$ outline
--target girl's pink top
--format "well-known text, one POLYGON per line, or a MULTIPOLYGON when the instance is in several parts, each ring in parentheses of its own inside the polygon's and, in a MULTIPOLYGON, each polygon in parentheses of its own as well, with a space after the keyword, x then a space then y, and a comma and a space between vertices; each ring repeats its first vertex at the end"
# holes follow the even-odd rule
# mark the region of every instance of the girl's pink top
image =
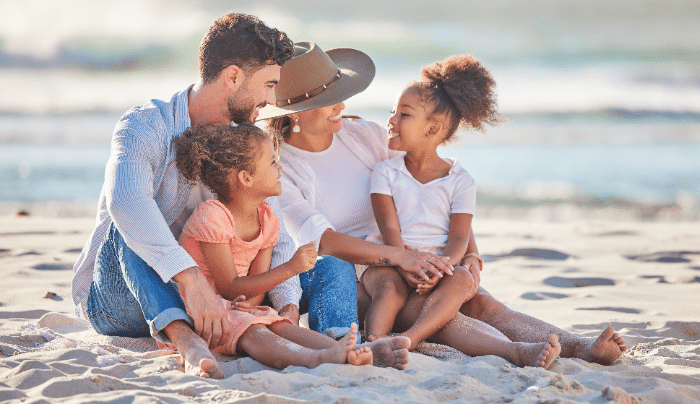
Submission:
POLYGON ((256 239, 247 242, 237 237, 235 233, 235 224, 232 216, 228 209, 220 202, 216 200, 207 200, 198 205, 184 226, 179 242, 192 257, 207 278, 215 291, 216 289, 214 281, 204 259, 199 242, 204 242, 229 245, 233 256, 234 262, 238 276, 247 276, 251 263, 260 250, 273 247, 276 243, 279 229, 279 220, 268 203, 264 201, 258 208, 261 232, 256 239))

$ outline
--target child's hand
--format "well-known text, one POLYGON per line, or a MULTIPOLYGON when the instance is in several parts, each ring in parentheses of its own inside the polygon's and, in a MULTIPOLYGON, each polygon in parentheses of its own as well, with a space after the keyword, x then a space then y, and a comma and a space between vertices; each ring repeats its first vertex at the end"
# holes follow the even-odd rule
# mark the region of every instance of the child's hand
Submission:
POLYGON ((294 255, 289 262, 292 266, 298 275, 311 269, 315 266, 317 259, 317 252, 315 242, 311 242, 298 248, 294 255))
POLYGON ((418 294, 423 295, 430 293, 434 287, 438 284, 441 279, 440 277, 434 276, 428 280, 421 283, 417 285, 416 290, 418 294))
POLYGON ((246 297, 243 295, 241 295, 237 297, 231 302, 231 308, 235 310, 244 312, 251 313, 252 307, 251 303, 247 301, 246 302, 246 297))

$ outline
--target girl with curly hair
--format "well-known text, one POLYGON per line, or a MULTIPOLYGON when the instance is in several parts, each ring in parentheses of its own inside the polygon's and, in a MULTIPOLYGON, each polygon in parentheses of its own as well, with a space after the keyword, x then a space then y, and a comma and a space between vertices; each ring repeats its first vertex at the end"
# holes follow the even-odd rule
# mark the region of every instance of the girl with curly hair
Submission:
MULTIPOLYGON (((442 321, 432 323, 443 327, 459 312, 465 301, 464 291, 475 292, 477 283, 474 278, 482 268, 481 258, 475 253, 467 253, 476 199, 476 182, 456 159, 439 157, 437 148, 453 139, 458 127, 484 132, 484 124, 496 125, 500 122, 494 91, 495 83, 490 74, 476 58, 466 55, 451 57, 423 68, 423 80, 409 84, 399 96, 388 122, 388 148, 405 153, 379 163, 374 167, 371 177, 371 201, 380 232, 368 235, 367 240, 405 249, 435 253, 454 268, 445 276, 428 271, 421 277, 398 271, 392 266, 357 266, 357 275, 372 299, 365 317, 365 332, 370 340, 386 336, 392 331, 397 314, 402 310, 412 289, 423 295, 430 295, 426 304, 435 305, 442 321), (475 257, 479 262, 478 269, 471 265, 466 268, 460 265, 465 257, 475 257), (459 282, 453 281, 456 275, 463 279, 459 282)), ((489 339, 490 354, 501 356, 518 365, 548 367, 561 351, 557 336, 553 334, 539 344, 517 343, 504 338, 489 339)), ((421 317, 402 334, 411 338, 413 347, 437 331, 418 326, 421 317)))
POLYGON ((355 365, 371 364, 373 359, 372 350, 368 347, 355 348, 357 336, 357 325, 353 324, 353 330, 337 341, 325 335, 292 324, 289 319, 278 315, 272 308, 261 305, 266 292, 287 279, 312 268, 316 264, 317 255, 315 245, 311 243, 300 247, 289 261, 275 268, 270 268, 272 249, 278 237, 279 221, 265 198, 281 194, 281 186, 279 182, 281 169, 273 142, 265 132, 249 123, 236 126, 206 125, 187 129, 175 142, 177 155, 176 164, 182 175, 191 182, 200 181, 217 196, 217 200, 207 200, 198 205, 184 227, 179 242, 194 259, 227 310, 232 331, 229 340, 215 348, 215 352, 232 355, 243 352, 267 366, 282 368, 292 365, 314 367, 324 363, 349 363, 355 365))

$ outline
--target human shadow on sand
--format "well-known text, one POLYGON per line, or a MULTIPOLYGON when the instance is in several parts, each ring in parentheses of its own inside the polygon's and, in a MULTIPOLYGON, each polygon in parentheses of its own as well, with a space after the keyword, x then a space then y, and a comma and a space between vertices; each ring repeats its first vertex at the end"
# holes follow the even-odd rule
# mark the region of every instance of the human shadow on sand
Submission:
POLYGON ((613 286, 616 284, 613 280, 605 278, 588 277, 576 278, 568 278, 555 276, 544 279, 544 283, 551 286, 562 288, 572 288, 596 286, 613 286))
POLYGON ((484 260, 488 262, 494 261, 506 258, 521 257, 544 260, 563 261, 573 256, 556 250, 533 248, 522 248, 520 249, 516 249, 507 254, 495 255, 484 255, 484 260))
POLYGON ((664 251, 662 252, 657 252, 649 254, 634 256, 626 256, 627 259, 638 261, 646 262, 669 263, 688 263, 692 261, 685 256, 690 255, 700 255, 700 251, 664 251))

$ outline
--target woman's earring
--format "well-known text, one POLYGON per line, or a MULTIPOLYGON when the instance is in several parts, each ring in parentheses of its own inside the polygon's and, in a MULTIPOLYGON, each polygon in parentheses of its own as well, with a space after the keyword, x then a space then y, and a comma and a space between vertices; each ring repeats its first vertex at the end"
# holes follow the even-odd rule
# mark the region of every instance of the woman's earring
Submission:
POLYGON ((297 133, 301 132, 300 131, 300 127, 298 125, 298 119, 294 119, 294 124, 292 128, 292 132, 297 133))

